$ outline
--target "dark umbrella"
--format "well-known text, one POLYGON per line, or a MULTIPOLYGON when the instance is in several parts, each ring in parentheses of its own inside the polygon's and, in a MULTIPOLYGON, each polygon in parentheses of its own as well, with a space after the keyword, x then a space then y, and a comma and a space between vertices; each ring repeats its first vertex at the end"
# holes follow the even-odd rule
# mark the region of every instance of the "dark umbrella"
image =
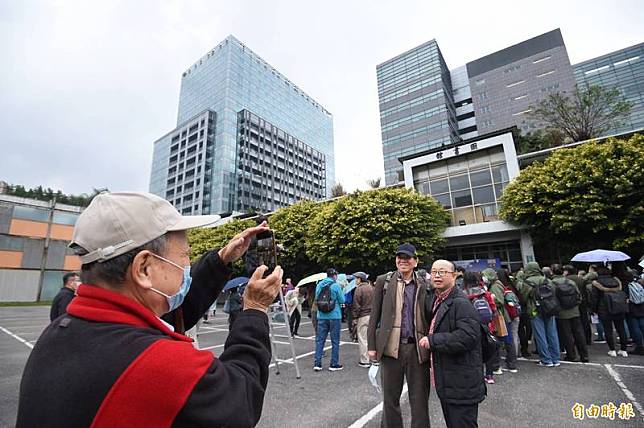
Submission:
POLYGON ((222 291, 226 291, 230 289, 238 287, 246 284, 249 280, 249 278, 245 277, 237 277, 228 281, 225 285, 222 291))

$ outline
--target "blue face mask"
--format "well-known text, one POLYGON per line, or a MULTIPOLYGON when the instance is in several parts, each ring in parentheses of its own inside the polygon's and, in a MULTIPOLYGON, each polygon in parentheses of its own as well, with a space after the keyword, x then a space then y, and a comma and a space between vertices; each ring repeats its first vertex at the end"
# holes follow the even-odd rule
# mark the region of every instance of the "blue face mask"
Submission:
POLYGON ((183 280, 179 290, 176 294, 170 296, 152 287, 151 290, 165 297, 169 306, 168 313, 179 307, 183 302, 185 298, 189 291, 192 280, 190 275, 190 271, 191 267, 189 266, 182 267, 175 263, 169 260, 155 254, 153 256, 170 264, 178 268, 179 269, 183 270, 183 280))

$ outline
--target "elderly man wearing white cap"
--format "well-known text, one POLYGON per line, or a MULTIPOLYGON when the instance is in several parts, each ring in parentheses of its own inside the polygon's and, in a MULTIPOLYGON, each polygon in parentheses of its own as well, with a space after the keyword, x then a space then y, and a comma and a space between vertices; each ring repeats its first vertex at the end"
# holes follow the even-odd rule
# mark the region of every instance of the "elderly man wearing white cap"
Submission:
POLYGON ((268 378, 268 366, 271 360, 267 307, 274 299, 281 283, 282 270, 278 267, 264 279, 266 267, 262 266, 255 271, 246 288, 243 311, 229 335, 223 353, 216 359, 211 352, 195 350, 182 331, 193 326, 219 294, 231 272, 230 265, 247 251, 252 236, 269 229, 265 224, 244 230, 218 251, 210 251, 191 267, 186 230, 215 223, 220 216, 183 217, 167 202, 151 193, 100 193, 77 220, 71 245, 82 260, 81 284, 67 314, 54 320, 41 335, 28 360, 22 379, 17 427, 130 426, 223 426, 252 427, 259 421, 268 378))

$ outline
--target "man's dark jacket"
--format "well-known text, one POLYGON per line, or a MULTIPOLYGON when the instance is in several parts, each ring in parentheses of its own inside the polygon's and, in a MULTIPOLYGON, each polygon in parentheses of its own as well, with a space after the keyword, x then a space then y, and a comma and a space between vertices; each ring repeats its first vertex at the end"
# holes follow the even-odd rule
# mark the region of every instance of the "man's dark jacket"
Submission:
MULTIPOLYGON (((195 350, 190 339, 173 331, 149 310, 133 300, 112 291, 84 284, 68 308, 68 314, 57 319, 44 331, 35 346, 26 365, 21 384, 17 427, 74 427, 153 426, 193 427, 202 426, 225 427, 253 427, 259 421, 269 374, 268 367, 271 358, 267 315, 261 311, 249 310, 241 313, 227 339, 224 352, 216 359, 211 352, 195 350)), ((183 306, 186 328, 190 328, 212 303, 221 290, 231 271, 222 263, 216 252, 209 252, 192 267, 193 284, 183 306)))
POLYGON ((67 287, 62 287, 52 301, 52 305, 50 311, 50 321, 54 320, 67 312, 67 307, 73 298, 75 294, 74 290, 67 287))
POLYGON ((429 335, 430 350, 432 354, 435 385, 440 400, 447 403, 464 405, 480 403, 486 397, 486 387, 483 380, 483 369, 481 351, 481 330, 478 314, 464 293, 457 288, 453 288, 446 300, 440 304, 436 313, 432 314, 435 295, 434 289, 428 292, 425 307, 426 317, 431 326, 432 319, 436 316, 436 321, 433 334, 429 335))

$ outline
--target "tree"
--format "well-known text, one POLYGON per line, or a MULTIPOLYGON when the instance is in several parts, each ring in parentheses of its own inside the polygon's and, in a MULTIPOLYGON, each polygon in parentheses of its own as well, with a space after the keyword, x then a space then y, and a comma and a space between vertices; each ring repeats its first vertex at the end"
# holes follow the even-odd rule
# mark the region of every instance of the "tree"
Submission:
POLYGON ((585 89, 581 89, 577 86, 570 96, 559 92, 551 94, 546 98, 540 101, 532 110, 530 117, 534 120, 545 124, 548 129, 558 130, 574 142, 582 141, 602 136, 607 131, 620 125, 629 114, 632 106, 629 102, 623 100, 618 89, 606 89, 600 86, 591 86, 585 89))
POLYGON ((27 189, 21 185, 9 185, 5 194, 21 197, 29 198, 44 201, 50 201, 55 197, 57 203, 83 207, 87 207, 93 198, 102 191, 110 191, 107 189, 93 189, 93 193, 89 195, 85 193, 78 195, 68 195, 59 190, 55 192, 50 188, 45 189, 41 186, 31 189, 27 189))
POLYGON ((644 220, 644 136, 636 134, 628 140, 610 139, 603 142, 589 142, 573 148, 556 150, 543 162, 537 162, 522 170, 519 176, 504 189, 500 214, 503 219, 513 223, 530 227, 539 238, 571 243, 579 250, 603 247, 630 250, 633 256, 640 256, 644 247, 644 235, 641 230, 644 220))
POLYGON ((331 193, 332 197, 340 197, 346 195, 347 193, 344 189, 341 183, 337 183, 331 187, 331 193))
POLYGON ((555 147, 563 145, 565 142, 565 136, 560 131, 552 129, 547 130, 538 130, 533 132, 529 132, 518 136, 516 145, 517 153, 522 154, 529 153, 555 147))
POLYGON ((271 216, 269 220, 270 227, 274 229, 277 242, 285 248, 279 255, 278 260, 279 264, 283 267, 287 276, 299 279, 312 273, 320 271, 320 266, 309 257, 306 253, 306 243, 311 225, 311 222, 324 205, 320 203, 307 200, 303 200, 293 205, 280 209, 271 216))
MULTIPOLYGON (((255 221, 247 219, 245 220, 234 220, 214 228, 205 228, 193 229, 188 232, 188 241, 191 248, 191 253, 190 257, 193 262, 210 250, 215 249, 219 249, 226 245, 234 236, 249 227, 255 226, 255 221)), ((245 275, 243 260, 239 260, 233 266, 233 276, 241 276, 245 275)))
POLYGON ((366 192, 357 191, 345 197, 324 205, 314 219, 310 221, 308 236, 306 240, 306 255, 322 267, 332 266, 347 272, 362 270, 374 273, 381 273, 394 269, 393 256, 398 245, 404 242, 410 242, 415 245, 420 256, 425 259, 436 251, 443 243, 441 235, 448 221, 448 215, 441 205, 432 198, 408 189, 382 189, 366 192))
POLYGON ((381 182, 381 177, 377 177, 379 178, 371 179, 367 180, 367 184, 368 184, 370 188, 375 189, 380 188, 381 182))

